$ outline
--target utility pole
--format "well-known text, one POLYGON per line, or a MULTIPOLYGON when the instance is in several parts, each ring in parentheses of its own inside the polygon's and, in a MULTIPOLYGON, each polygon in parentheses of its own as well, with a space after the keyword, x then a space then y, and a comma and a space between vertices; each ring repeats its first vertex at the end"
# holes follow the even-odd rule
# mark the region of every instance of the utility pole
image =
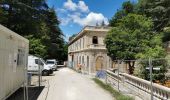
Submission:
POLYGON ((40 62, 40 57, 38 60, 38 67, 39 69, 38 74, 38 78, 39 82, 38 80, 39 85, 39 89, 41 85, 40 82, 40 77, 41 73, 40 62))

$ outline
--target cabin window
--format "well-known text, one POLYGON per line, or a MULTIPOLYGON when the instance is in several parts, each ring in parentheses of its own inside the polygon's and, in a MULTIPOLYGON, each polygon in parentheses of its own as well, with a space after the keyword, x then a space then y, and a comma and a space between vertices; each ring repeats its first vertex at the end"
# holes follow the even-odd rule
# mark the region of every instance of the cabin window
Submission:
POLYGON ((35 64, 42 65, 43 66, 44 65, 42 61, 38 59, 35 59, 35 64))
POLYGON ((98 37, 97 36, 93 36, 92 41, 93 44, 98 44, 98 37))
POLYGON ((19 66, 24 65, 25 60, 24 56, 25 58, 25 51, 21 49, 18 49, 17 62, 18 67, 19 66))
POLYGON ((38 61, 38 59, 35 59, 35 64, 39 64, 38 61))

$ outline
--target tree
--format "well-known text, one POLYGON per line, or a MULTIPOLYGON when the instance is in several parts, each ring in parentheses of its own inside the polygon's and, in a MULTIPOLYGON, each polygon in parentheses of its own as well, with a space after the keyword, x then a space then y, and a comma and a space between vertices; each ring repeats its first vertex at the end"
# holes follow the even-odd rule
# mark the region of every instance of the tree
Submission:
POLYGON ((37 31, 39 31, 39 24, 41 23, 42 19, 42 11, 48 9, 47 5, 45 5, 45 0, 34 0, 30 1, 30 0, 25 1, 11 0, 4 0, 0 5, 3 10, 4 13, 7 19, 7 21, 6 22, 2 22, 3 25, 9 28, 19 34, 23 36, 34 34, 34 35, 38 33, 37 31))
POLYGON ((77 34, 73 34, 73 35, 69 37, 69 41, 70 41, 75 37, 76 37, 77 34))
POLYGON ((142 58, 146 58, 141 56, 142 55, 147 55, 150 57, 155 57, 151 54, 155 54, 155 53, 160 56, 162 54, 163 50, 160 37, 159 35, 152 31, 152 28, 153 24, 151 19, 141 15, 133 14, 129 14, 125 17, 124 17, 118 22, 117 27, 112 27, 112 28, 107 35, 105 39, 105 41, 106 47, 108 51, 108 55, 113 59, 111 60, 121 60, 119 59, 127 60, 127 62, 129 66, 129 73, 132 74, 133 74, 135 61, 131 61, 129 60, 134 60, 142 58), (159 50, 156 52, 154 51, 159 50), (160 49, 157 49, 158 48, 160 49))
POLYGON ((41 39, 37 39, 31 36, 28 37, 30 43, 29 44, 29 49, 30 47, 29 53, 39 57, 46 57, 47 53, 46 46, 43 44, 42 43, 41 39))
POLYGON ((48 57, 46 58, 51 58, 64 61, 67 57, 64 55, 62 55, 68 52, 66 51, 65 50, 65 42, 63 38, 64 36, 62 32, 59 27, 59 23, 60 23, 56 15, 54 8, 50 8, 52 9, 49 9, 46 13, 47 16, 45 21, 46 21, 47 24, 50 30, 49 31, 50 43, 48 45, 48 57))
POLYGON ((104 19, 101 24, 101 26, 106 26, 104 19))
POLYGON ((125 1, 122 5, 122 8, 116 12, 116 13, 112 18, 109 23, 109 26, 113 26, 112 27, 116 26, 119 20, 126 16, 130 13, 134 13, 135 12, 134 9, 135 11, 134 7, 135 5, 129 1, 126 2, 125 1))
POLYGON ((122 4, 122 7, 126 14, 133 13, 134 11, 134 4, 133 4, 129 1, 125 2, 122 4))
POLYGON ((38 55, 43 58, 47 58, 60 59, 66 59, 61 57, 63 52, 65 48, 64 46, 65 42, 63 38, 64 38, 63 34, 59 27, 60 22, 59 21, 55 12, 54 8, 49 8, 46 2, 46 0, 4 0, 0 1, 0 23, 14 31, 19 34, 29 39, 30 41, 30 54, 34 55, 38 55))
POLYGON ((148 17, 151 17, 153 19, 154 25, 154 30, 159 31, 163 31, 164 27, 168 27, 166 26, 170 25, 170 0, 139 0, 138 7, 138 13, 143 14, 144 14, 148 17))
POLYGON ((166 29, 165 27, 163 32, 164 34, 162 40, 164 42, 170 41, 170 27, 166 27, 166 29))

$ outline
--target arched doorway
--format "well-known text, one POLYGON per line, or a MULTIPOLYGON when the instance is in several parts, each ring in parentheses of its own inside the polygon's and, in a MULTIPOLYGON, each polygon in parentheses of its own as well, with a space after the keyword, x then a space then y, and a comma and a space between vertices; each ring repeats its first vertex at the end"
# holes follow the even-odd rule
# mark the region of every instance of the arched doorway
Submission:
POLYGON ((104 67, 104 63, 103 65, 104 61, 104 57, 100 56, 98 58, 97 56, 96 63, 96 71, 102 70, 104 67))

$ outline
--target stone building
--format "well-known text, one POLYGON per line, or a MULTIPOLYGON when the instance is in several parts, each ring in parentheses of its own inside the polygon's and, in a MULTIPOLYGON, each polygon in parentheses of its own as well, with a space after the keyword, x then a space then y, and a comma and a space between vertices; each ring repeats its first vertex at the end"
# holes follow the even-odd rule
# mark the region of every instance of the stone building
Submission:
POLYGON ((75 70, 78 66, 78 64, 81 64, 83 69, 83 70, 89 73, 95 73, 96 71, 109 68, 110 65, 111 67, 111 60, 107 55, 107 51, 104 43, 104 39, 106 35, 109 30, 109 27, 103 26, 87 26, 83 28, 73 39, 69 41, 68 54, 68 59, 69 67, 73 67, 75 70))

